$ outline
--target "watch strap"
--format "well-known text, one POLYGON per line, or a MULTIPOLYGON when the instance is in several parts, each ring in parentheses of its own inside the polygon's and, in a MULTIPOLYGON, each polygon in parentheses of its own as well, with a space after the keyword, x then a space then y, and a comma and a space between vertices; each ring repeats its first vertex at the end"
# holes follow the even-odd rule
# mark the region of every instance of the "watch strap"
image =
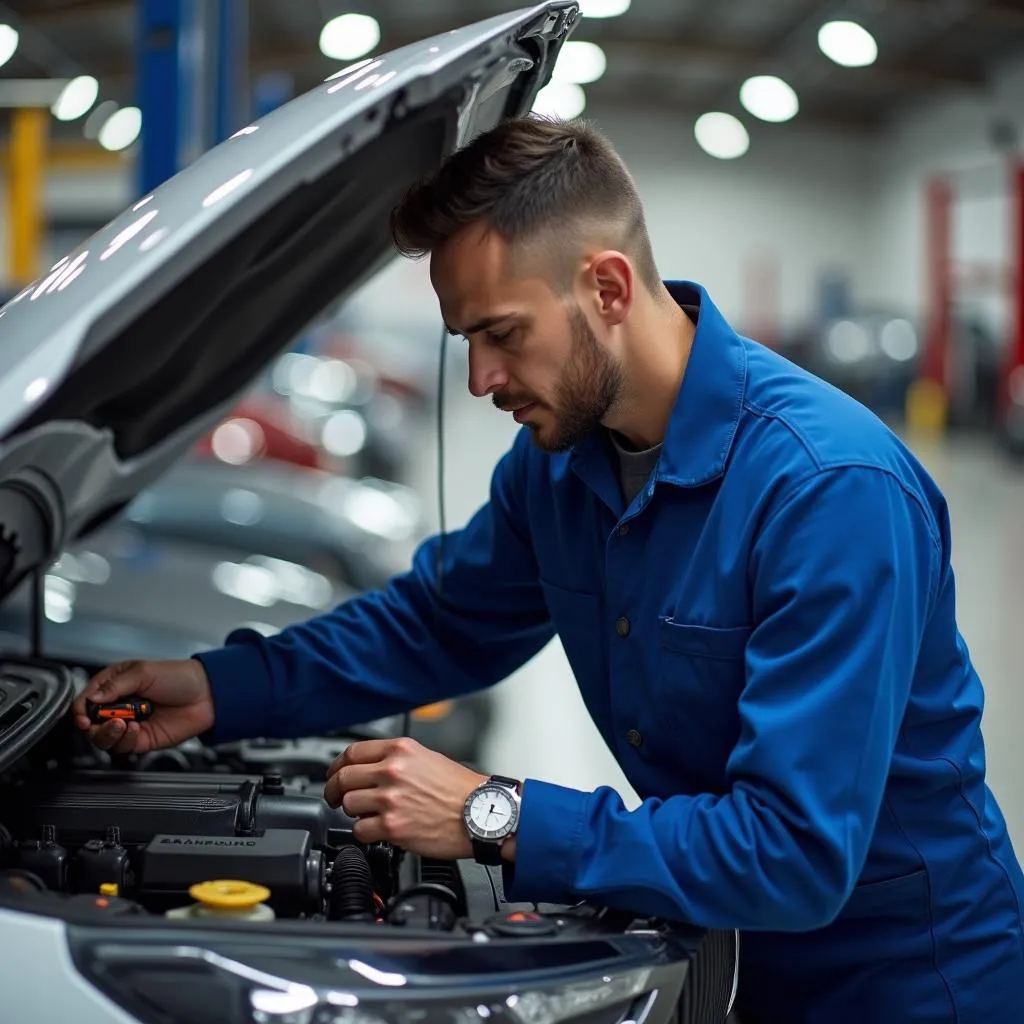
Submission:
POLYGON ((472 839, 472 845, 474 858, 477 863, 488 866, 498 866, 502 863, 501 850, 501 844, 494 842, 486 842, 476 839, 472 839))
POLYGON ((505 786, 512 789, 518 795, 521 791, 521 784, 519 780, 499 775, 491 775, 489 781, 494 784, 505 786))

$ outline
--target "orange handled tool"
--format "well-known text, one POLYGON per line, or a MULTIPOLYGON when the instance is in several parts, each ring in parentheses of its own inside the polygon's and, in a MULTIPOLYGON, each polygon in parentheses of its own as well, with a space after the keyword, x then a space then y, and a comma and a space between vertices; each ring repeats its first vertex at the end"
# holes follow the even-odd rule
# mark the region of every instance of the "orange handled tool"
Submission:
POLYGON ((153 714, 153 706, 151 701, 137 698, 130 698, 125 700, 102 704, 87 700, 86 705, 87 714, 91 722, 98 724, 113 720, 133 721, 138 722, 147 720, 153 714))

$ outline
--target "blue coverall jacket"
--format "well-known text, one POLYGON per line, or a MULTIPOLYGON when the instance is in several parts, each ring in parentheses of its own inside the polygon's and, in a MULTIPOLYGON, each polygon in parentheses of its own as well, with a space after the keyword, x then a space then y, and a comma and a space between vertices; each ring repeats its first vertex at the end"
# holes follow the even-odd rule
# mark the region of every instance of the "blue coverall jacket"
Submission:
POLYGON ((580 899, 742 932, 740 1005, 753 1019, 790 1024, 1019 1024, 1024 1021, 1024 879, 996 801, 985 783, 981 685, 956 623, 949 514, 939 489, 900 441, 866 409, 768 349, 735 333, 699 285, 671 282, 677 302, 700 306, 695 341, 658 466, 648 486, 625 508, 613 463, 599 433, 563 455, 542 454, 524 429, 495 470, 489 502, 445 544, 443 596, 436 597, 436 539, 420 547, 411 570, 387 586, 271 638, 240 630, 220 649, 202 655, 217 707, 213 740, 317 733, 496 684, 559 635, 590 713, 643 803, 631 812, 609 788, 587 794, 533 779, 525 781, 512 898, 566 903, 580 899))

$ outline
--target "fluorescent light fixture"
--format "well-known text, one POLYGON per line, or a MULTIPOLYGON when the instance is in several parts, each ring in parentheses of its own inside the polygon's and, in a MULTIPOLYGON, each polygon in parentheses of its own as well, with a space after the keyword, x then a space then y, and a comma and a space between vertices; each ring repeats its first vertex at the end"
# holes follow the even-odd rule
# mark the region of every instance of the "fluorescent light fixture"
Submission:
POLYGON ((606 70, 607 62, 605 54, 601 47, 595 43, 583 41, 569 41, 564 44, 560 52, 552 73, 552 81, 565 82, 583 85, 599 80, 606 70))
POLYGON ((320 34, 319 45, 322 53, 331 59, 352 61, 356 60, 373 50, 378 44, 381 37, 379 24, 375 18, 365 14, 347 13, 334 18, 327 22, 320 34))
POLYGON ((833 21, 823 25, 818 34, 818 46, 829 59, 844 67, 862 67, 870 65, 877 59, 878 47, 874 37, 858 23, 850 21, 833 21))
POLYGON ((70 80, 61 92, 58 98, 51 108, 52 115, 60 121, 73 121, 85 115, 94 105, 99 93, 99 84, 96 78, 84 74, 70 80))
POLYGON ((631 0, 580 0, 580 12, 583 17, 596 18, 608 18, 620 16, 629 9, 631 0))
POLYGON ((749 148, 749 136, 743 124, 733 115, 723 112, 709 112, 698 118, 694 130, 696 140, 700 146, 708 155, 722 160, 735 159, 745 154, 749 148))
POLYGON ((551 82, 538 92, 532 110, 543 117, 550 117, 565 120, 570 120, 580 115, 586 107, 586 96, 582 86, 569 82, 551 82))
POLYGON ((103 125, 98 134, 98 142, 107 150, 116 152, 125 149, 134 143, 141 132, 142 120, 141 110, 137 107, 130 106, 119 109, 110 116, 103 125))
POLYGON ((778 77, 766 75, 751 77, 744 82, 740 90, 740 100, 745 109, 754 116, 766 122, 780 123, 792 119, 799 110, 799 102, 795 91, 784 81, 778 77))
POLYGON ((19 33, 11 26, 6 24, 0 23, 0 66, 6 64, 13 56, 17 49, 19 42, 19 33))

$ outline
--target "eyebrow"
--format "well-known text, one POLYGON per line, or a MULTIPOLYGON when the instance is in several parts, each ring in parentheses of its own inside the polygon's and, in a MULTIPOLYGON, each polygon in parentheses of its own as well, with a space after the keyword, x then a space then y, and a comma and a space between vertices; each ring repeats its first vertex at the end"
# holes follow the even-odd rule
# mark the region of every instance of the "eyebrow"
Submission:
POLYGON ((467 337, 471 335, 487 329, 512 318, 516 314, 508 313, 506 314, 488 317, 479 320, 460 331, 453 328, 446 323, 445 326, 449 334, 455 336, 462 335, 467 337))

